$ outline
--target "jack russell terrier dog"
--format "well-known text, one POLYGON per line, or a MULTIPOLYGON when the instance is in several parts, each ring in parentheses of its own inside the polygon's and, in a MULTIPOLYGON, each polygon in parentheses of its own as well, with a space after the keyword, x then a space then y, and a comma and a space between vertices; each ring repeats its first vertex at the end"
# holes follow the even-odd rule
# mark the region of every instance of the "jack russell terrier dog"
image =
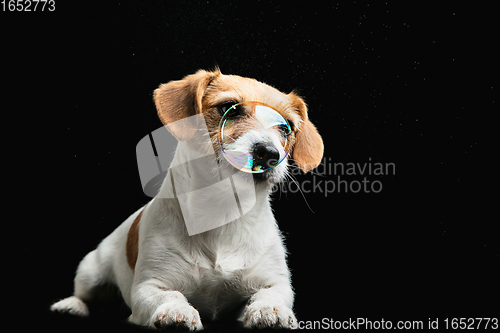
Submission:
MULTIPOLYGON (((53 304, 50 310, 84 316, 89 314, 87 303, 101 293, 100 286, 111 284, 117 286, 127 306, 131 309, 130 322, 159 329, 174 327, 196 330, 203 329, 201 318, 214 319, 230 314, 247 328, 297 328, 297 321, 292 310, 294 298, 282 235, 274 218, 270 204, 271 188, 287 177, 289 157, 305 173, 317 167, 323 155, 323 140, 309 119, 306 104, 295 92, 285 94, 270 86, 253 79, 221 74, 220 70, 210 71, 201 70, 180 80, 160 85, 154 92, 154 99, 160 119, 178 142, 173 161, 177 175, 169 169, 157 196, 127 219, 82 260, 78 267, 74 283, 74 295, 53 304), (238 207, 241 214, 234 217, 224 216, 226 202, 232 199, 213 190, 210 195, 198 195, 196 189, 203 187, 206 179, 215 176, 223 180, 230 179, 231 186, 240 188, 238 207), (202 116, 215 163, 188 163, 199 159, 200 151, 207 148, 192 139, 197 136, 196 129, 181 121, 194 116, 202 116), (186 220, 210 222, 206 216, 227 220, 222 225, 200 233, 189 232, 186 220), (228 151, 238 151, 243 156, 251 156, 239 164, 222 156, 228 151), (263 126, 269 117, 277 120, 278 126, 263 126), (251 187, 252 196, 244 196, 251 187), (229 125, 220 126, 224 119, 229 125)), ((233 199, 236 191, 229 191, 233 199)))

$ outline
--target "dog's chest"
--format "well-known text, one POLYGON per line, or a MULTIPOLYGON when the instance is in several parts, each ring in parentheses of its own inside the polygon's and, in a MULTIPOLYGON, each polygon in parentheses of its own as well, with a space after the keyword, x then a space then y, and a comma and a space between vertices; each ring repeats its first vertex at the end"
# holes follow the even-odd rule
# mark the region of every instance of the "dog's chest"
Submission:
POLYGON ((218 289, 230 286, 243 287, 245 274, 249 265, 246 256, 239 253, 219 251, 211 258, 205 256, 205 260, 197 261, 194 268, 196 277, 195 278, 198 289, 202 292, 206 292, 210 293, 213 289, 218 289))
POLYGON ((248 275, 248 263, 245 263, 242 257, 234 254, 232 256, 219 253, 214 260, 206 260, 196 263, 195 267, 194 278, 195 285, 192 291, 188 297, 189 301, 202 313, 214 318, 235 311, 245 303, 248 299, 256 290, 247 279, 248 275))

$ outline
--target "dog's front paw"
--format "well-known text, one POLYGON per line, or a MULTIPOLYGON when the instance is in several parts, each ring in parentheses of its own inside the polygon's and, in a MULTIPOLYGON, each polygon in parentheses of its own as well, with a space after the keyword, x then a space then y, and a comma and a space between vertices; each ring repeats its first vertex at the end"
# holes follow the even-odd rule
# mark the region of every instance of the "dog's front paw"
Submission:
POLYGON ((152 321, 155 327, 159 329, 165 329, 169 328, 184 329, 192 331, 197 330, 202 330, 203 326, 198 312, 195 308, 188 304, 182 304, 168 303, 159 307, 153 316, 152 321))
POLYGON ((79 298, 75 296, 71 296, 53 304, 50 308, 52 312, 61 313, 66 313, 79 316, 89 316, 89 311, 87 305, 79 298))
POLYGON ((297 321, 293 312, 291 309, 285 306, 277 305, 269 305, 263 302, 253 302, 246 307, 246 308, 242 318, 243 324, 245 328, 275 328, 296 329, 298 326, 297 321))

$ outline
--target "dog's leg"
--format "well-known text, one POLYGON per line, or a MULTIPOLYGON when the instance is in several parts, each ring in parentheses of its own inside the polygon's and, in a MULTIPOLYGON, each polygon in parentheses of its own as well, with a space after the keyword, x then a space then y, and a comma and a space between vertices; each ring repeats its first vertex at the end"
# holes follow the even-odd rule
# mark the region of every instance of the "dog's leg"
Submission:
POLYGON ((88 308, 85 302, 84 302, 79 298, 75 296, 71 296, 54 303, 50 308, 52 312, 67 313, 79 316, 88 316, 89 314, 88 308))
POLYGON ((89 314, 88 308, 86 303, 94 298, 93 290, 109 281, 106 276, 106 262, 99 260, 99 256, 97 255, 98 249, 96 249, 86 255, 82 261, 80 262, 74 282, 74 296, 69 297, 57 302, 51 306, 51 310, 55 312, 66 313, 82 316, 88 316, 89 314))
POLYGON ((261 289, 252 296, 240 319, 242 321, 245 328, 265 328, 269 327, 276 328, 297 329, 298 325, 295 316, 291 308, 293 303, 293 292, 288 284, 272 286, 268 288, 261 289))
POLYGON ((178 291, 172 291, 160 286, 158 280, 150 280, 138 285, 133 289, 132 296, 132 314, 129 319, 132 323, 160 329, 165 329, 171 327, 182 328, 192 330, 201 330, 203 327, 198 311, 192 306, 188 302, 184 295, 178 291))

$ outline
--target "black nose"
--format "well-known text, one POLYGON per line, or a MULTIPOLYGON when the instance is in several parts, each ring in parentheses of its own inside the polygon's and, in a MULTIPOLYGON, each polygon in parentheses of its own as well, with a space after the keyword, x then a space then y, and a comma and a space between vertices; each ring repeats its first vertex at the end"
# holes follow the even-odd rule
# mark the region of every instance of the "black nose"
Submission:
POLYGON ((259 165, 263 168, 267 169, 277 164, 279 160, 279 151, 275 146, 270 143, 256 143, 253 148, 252 153, 254 165, 259 165))

